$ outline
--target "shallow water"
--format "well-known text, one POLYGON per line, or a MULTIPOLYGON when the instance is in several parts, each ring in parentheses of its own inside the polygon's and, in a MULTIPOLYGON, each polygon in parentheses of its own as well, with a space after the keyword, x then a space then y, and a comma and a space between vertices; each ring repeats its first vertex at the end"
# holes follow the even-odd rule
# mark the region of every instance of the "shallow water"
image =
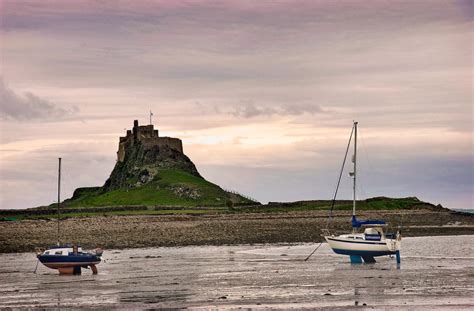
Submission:
POLYGON ((56 270, 48 269, 40 264, 37 273, 33 274, 36 263, 35 254, 2 254, 0 272, 0 307, 40 307, 55 308, 70 307, 139 309, 168 307, 209 308, 299 308, 344 308, 357 305, 369 308, 406 309, 414 308, 437 309, 474 309, 474 236, 404 238, 402 242, 402 264, 398 270, 394 258, 379 257, 374 265, 350 265, 347 256, 335 255, 324 243, 307 263, 302 260, 319 244, 219 246, 106 250, 103 257, 105 261, 98 265, 99 275, 92 275, 90 270, 83 270, 82 276, 59 276, 56 270))

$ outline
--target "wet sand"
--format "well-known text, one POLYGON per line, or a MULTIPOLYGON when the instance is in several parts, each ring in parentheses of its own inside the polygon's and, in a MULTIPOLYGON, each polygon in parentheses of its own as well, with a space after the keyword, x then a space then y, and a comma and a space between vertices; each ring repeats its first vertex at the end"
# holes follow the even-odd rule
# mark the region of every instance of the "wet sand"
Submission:
POLYGON ((466 310, 474 308, 474 244, 471 236, 428 237, 404 238, 402 242, 402 264, 398 270, 394 259, 382 256, 375 265, 350 265, 347 256, 334 255, 325 243, 308 262, 302 261, 318 244, 207 246, 170 247, 116 250, 107 250, 104 255, 105 261, 98 266, 100 274, 94 275, 86 269, 81 276, 59 276, 56 271, 40 265, 36 274, 32 274, 37 260, 32 253, 19 253, 1 254, 0 278, 0 305, 4 308, 33 307, 54 308, 137 309, 166 308, 219 309, 243 308, 322 309, 344 309, 358 305, 359 309, 416 310, 466 310))
MULTIPOLYGON (((326 228, 327 220, 327 211, 308 211, 302 212, 268 213, 249 213, 206 215, 118 216, 100 216, 80 218, 70 218, 61 221, 61 238, 63 242, 79 243, 86 248, 102 247, 103 249, 171 246, 276 243, 317 242, 322 240, 321 229, 326 228)), ((421 236, 474 234, 474 215, 463 215, 443 210, 438 211, 428 210, 374 211, 360 211, 360 218, 385 219, 392 225, 395 231, 398 225, 402 226, 403 236, 421 236)), ((57 230, 57 221, 53 220, 29 220, 10 222, 0 222, 0 253, 11 252, 31 252, 37 247, 45 247, 56 244, 57 230)), ((344 232, 350 230, 351 211, 336 211, 330 228, 344 232)))

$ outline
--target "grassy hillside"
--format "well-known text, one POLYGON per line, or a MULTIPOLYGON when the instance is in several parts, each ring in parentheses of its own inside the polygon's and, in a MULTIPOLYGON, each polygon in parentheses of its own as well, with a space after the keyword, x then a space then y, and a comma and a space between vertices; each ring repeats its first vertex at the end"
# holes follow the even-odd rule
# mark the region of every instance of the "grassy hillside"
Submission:
MULTIPOLYGON (((205 215, 220 214, 277 213, 322 211, 327 212, 332 204, 331 200, 317 200, 279 203, 275 201, 265 205, 256 204, 252 205, 251 201, 234 194, 230 194, 215 185, 195 176, 184 172, 179 173, 167 171, 161 174, 161 179, 155 183, 155 187, 160 187, 159 191, 154 190, 151 185, 128 191, 118 190, 106 193, 97 193, 102 188, 84 188, 80 192, 80 196, 73 200, 67 200, 61 204, 61 218, 68 217, 136 215, 205 215), (170 185, 183 185, 195 187, 205 194, 205 199, 179 199, 165 188, 170 185), (238 205, 231 207, 225 206, 226 200, 233 195, 246 201, 240 201, 251 205, 238 205), (147 205, 135 203, 147 201, 147 205)), ((415 197, 398 198, 377 197, 358 201, 357 211, 391 210, 395 211, 425 209, 436 211, 447 211, 441 207, 419 200, 415 197)), ((56 205, 52 204, 48 207, 44 207, 22 210, 0 210, 0 220, 40 219, 50 219, 56 217, 56 205)), ((338 200, 334 207, 334 211, 352 211, 352 202, 348 200, 338 200)))
MULTIPOLYGON (((376 197, 357 201, 357 211, 368 210, 397 210, 423 208, 438 208, 433 205, 422 201, 415 197, 397 198, 379 197, 376 197)), ((314 210, 329 210, 332 204, 332 200, 312 200, 308 201, 286 202, 271 202, 265 205, 238 208, 233 212, 259 212, 263 213, 272 212, 309 211, 314 210)), ((352 210, 353 204, 351 200, 337 200, 334 205, 334 210, 352 210)))
POLYGON ((77 193, 73 198, 64 202, 63 206, 67 207, 108 206, 131 206, 135 205, 156 206, 179 206, 183 207, 204 206, 225 206, 230 199, 235 205, 243 204, 256 203, 239 195, 227 192, 218 186, 200 177, 183 170, 171 169, 158 171, 153 180, 142 186, 129 189, 122 188, 106 192, 99 188, 84 188, 77 193))

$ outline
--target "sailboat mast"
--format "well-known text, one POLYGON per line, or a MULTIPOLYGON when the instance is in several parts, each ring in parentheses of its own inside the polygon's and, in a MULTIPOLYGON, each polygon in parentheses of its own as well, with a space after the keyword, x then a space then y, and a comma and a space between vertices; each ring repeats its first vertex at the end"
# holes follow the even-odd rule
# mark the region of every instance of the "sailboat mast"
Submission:
POLYGON ((61 158, 57 158, 59 159, 58 178, 58 193, 57 212, 58 219, 57 222, 57 245, 60 246, 60 192, 61 174, 61 158))
POLYGON ((353 216, 355 216, 356 210, 356 178, 357 174, 356 174, 357 154, 357 128, 358 122, 354 122, 354 146, 353 165, 354 165, 353 169, 353 216))

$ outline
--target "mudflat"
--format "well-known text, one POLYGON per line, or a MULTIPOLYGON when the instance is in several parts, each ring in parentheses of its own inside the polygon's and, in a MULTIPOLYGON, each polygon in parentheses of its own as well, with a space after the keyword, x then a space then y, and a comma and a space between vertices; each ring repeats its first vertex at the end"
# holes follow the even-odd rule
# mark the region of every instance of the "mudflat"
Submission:
MULTIPOLYGON (((318 242, 322 240, 321 230, 327 226, 328 218, 328 211, 300 211, 290 212, 181 215, 152 215, 80 217, 61 219, 60 224, 62 242, 79 243, 85 248, 101 247, 105 249, 118 249, 148 247, 200 245, 216 245, 272 243, 318 242)), ((474 234, 474 215, 453 212, 448 210, 416 209, 418 210, 360 211, 359 218, 385 219, 392 225, 391 229, 395 232, 400 225, 403 236, 425 236, 474 234)), ((45 247, 57 243, 57 219, 46 220, 0 221, 0 253, 34 251, 35 247, 45 247)), ((349 231, 351 211, 335 211, 331 220, 330 228, 337 231, 349 231)))
POLYGON ((203 310, 216 309, 274 309, 345 310, 349 308, 387 310, 472 310, 474 305, 474 247, 471 236, 440 236, 435 237, 415 237, 402 239, 401 265, 398 269, 394 258, 378 257, 375 264, 350 265, 348 256, 335 255, 325 242, 307 262, 303 260, 318 244, 314 243, 214 246, 165 247, 117 250, 105 250, 102 263, 98 265, 99 274, 95 275, 85 269, 79 276, 60 276, 57 271, 39 265, 37 272, 33 273, 37 261, 33 253, 1 254, 0 308, 79 308, 103 310, 120 309, 126 310, 172 308, 186 308, 203 310))

